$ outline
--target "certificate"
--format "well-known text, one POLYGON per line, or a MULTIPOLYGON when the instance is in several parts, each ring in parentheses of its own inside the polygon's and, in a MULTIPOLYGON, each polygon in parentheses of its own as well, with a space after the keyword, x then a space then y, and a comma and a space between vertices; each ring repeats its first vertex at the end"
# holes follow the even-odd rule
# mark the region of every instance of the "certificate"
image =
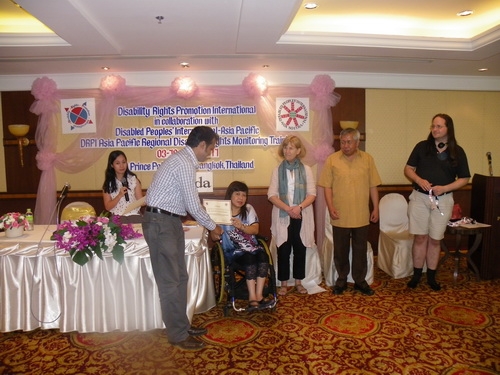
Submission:
POLYGON ((214 220, 217 224, 231 224, 231 217, 232 219, 231 210, 231 201, 229 200, 203 199, 203 204, 207 212, 213 221, 214 220))

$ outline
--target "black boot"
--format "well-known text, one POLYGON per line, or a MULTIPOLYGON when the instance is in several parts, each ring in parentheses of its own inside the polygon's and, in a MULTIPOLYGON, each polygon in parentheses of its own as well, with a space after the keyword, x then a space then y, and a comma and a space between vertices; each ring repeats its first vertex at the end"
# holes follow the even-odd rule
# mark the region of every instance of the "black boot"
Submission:
POLYGON ((412 279, 407 283, 407 285, 408 287, 413 289, 417 287, 417 286, 420 281, 422 274, 422 268, 415 268, 414 266, 414 271, 412 279))
POLYGON ((441 290, 441 288, 440 284, 438 284, 435 278, 436 274, 436 270, 427 269, 427 282, 430 287, 435 291, 437 291, 441 290))

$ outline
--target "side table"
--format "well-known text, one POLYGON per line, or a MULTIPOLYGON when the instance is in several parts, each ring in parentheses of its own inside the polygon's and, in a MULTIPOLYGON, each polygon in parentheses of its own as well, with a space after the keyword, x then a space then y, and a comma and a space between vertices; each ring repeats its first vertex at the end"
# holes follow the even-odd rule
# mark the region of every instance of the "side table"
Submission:
POLYGON ((476 251, 482 240, 483 232, 487 228, 486 226, 468 227, 459 226, 455 227, 448 226, 446 230, 447 234, 455 235, 455 247, 454 251, 450 251, 447 247, 444 238, 441 242, 441 246, 444 251, 444 257, 439 260, 438 267, 442 265, 450 255, 453 255, 455 260, 454 280, 456 283, 458 275, 460 258, 465 256, 468 264, 472 267, 478 281, 480 280, 479 270, 471 258, 472 254, 476 251), (475 236, 472 246, 465 252, 461 252, 460 249, 461 240, 463 235, 468 236, 475 236))

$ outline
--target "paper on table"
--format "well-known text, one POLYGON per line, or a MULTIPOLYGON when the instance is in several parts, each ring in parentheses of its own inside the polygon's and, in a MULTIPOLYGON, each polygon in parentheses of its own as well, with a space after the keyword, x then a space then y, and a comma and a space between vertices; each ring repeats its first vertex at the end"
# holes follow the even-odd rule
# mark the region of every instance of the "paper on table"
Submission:
POLYGON ((489 227, 492 225, 481 223, 476 222, 475 224, 460 224, 459 227, 462 227, 470 229, 485 227, 489 227))
POLYGON ((130 212, 136 208, 141 207, 145 202, 146 197, 145 196, 141 198, 140 199, 129 204, 124 211, 123 214, 124 215, 130 212))
POLYGON ((203 204, 207 212, 212 219, 218 224, 231 224, 231 217, 232 219, 231 210, 231 201, 229 200, 204 199, 203 204))

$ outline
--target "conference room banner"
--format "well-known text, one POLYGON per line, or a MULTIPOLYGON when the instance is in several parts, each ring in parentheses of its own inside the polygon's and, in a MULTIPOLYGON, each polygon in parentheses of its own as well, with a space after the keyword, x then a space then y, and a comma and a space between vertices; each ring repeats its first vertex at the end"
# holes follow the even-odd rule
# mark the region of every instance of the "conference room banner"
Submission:
POLYGON ((193 106, 136 106, 128 107, 120 106, 116 108, 113 136, 106 138, 91 136, 80 137, 80 148, 85 149, 107 148, 112 149, 142 149, 149 150, 150 160, 142 158, 139 160, 129 159, 129 169, 134 172, 153 172, 157 170, 161 162, 184 147, 190 131, 196 126, 211 126, 219 136, 219 142, 209 160, 200 163, 199 171, 252 170, 256 168, 256 157, 259 149, 265 149, 271 146, 279 146, 287 134, 286 133, 266 134, 257 123, 257 106, 237 104, 232 106, 213 105, 209 106, 201 105, 193 106), (246 147, 245 152, 237 149, 241 147, 246 147))
MULTIPOLYGON (((170 84, 148 87, 128 86, 124 77, 117 75, 103 77, 99 88, 59 90, 55 81, 48 77, 37 78, 33 83, 31 92, 36 99, 29 110, 39 116, 36 139, 38 149, 37 160, 42 173, 37 194, 44 200, 37 199, 35 214, 42 222, 50 222, 50 210, 56 199, 51 195, 62 181, 70 181, 74 189, 89 190, 98 189, 102 184, 110 151, 117 149, 125 150, 130 169, 137 173, 145 189, 150 185, 154 173, 166 158, 185 147, 187 138, 194 126, 209 125, 220 135, 220 141, 211 158, 200 164, 200 172, 213 173, 213 186, 224 187, 234 180, 244 181, 250 186, 268 186, 273 169, 282 161, 277 151, 284 138, 294 131, 301 131, 300 136, 307 151, 304 162, 311 166, 324 160, 332 151, 331 109, 341 98, 334 91, 335 83, 329 75, 316 75, 310 85, 287 85, 269 86, 264 78, 251 72, 243 80, 241 85, 223 86, 200 86, 190 77, 176 77, 170 84), (276 97, 294 101, 282 107, 290 121, 285 121, 285 131, 276 130, 276 97), (68 121, 68 113, 70 121, 64 131, 55 131, 63 118, 68 121), (96 111, 92 111, 86 98, 95 100, 96 111)), ((202 179, 202 186, 209 183, 202 179)))

